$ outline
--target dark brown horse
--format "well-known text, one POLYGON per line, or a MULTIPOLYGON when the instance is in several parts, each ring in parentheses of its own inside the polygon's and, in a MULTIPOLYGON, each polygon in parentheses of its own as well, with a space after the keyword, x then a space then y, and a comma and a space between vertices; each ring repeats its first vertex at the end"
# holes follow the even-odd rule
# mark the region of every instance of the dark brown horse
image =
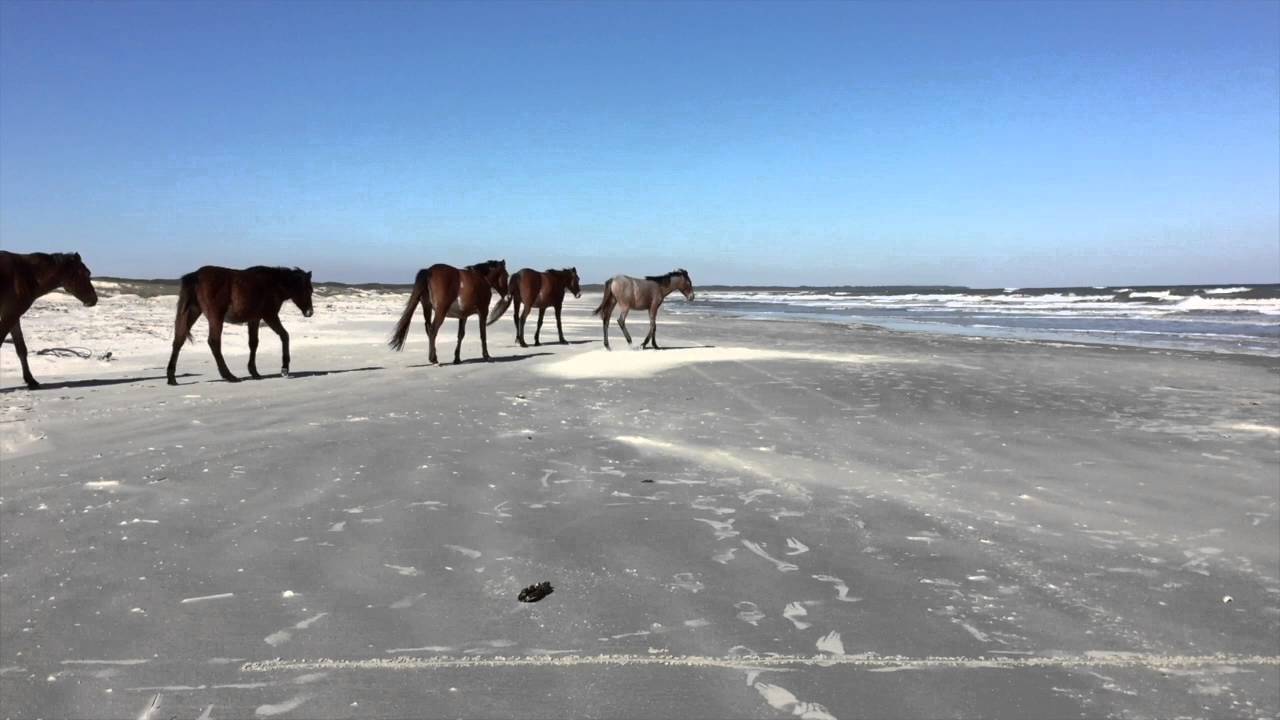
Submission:
POLYGON ((453 363, 461 363, 460 351, 465 332, 466 319, 473 314, 479 314, 483 359, 489 360, 485 320, 488 315, 493 289, 503 298, 507 297, 508 275, 504 260, 491 260, 460 269, 444 264, 437 264, 419 271, 415 280, 415 286, 388 346, 395 350, 402 350, 417 306, 421 302, 429 344, 429 363, 438 363, 436 337, 447 316, 459 319, 457 341, 453 363))
POLYGON ((19 319, 29 309, 36 299, 60 287, 89 307, 96 305, 98 297, 90 279, 92 275, 78 253, 40 253, 22 254, 0 251, 0 345, 12 333, 14 345, 20 361, 24 380, 30 390, 40 387, 30 372, 27 356, 28 352, 19 319))
POLYGON ((617 322, 623 333, 627 343, 631 345, 632 339, 625 325, 625 318, 630 310, 648 309, 649 318, 649 331, 641 347, 652 345, 654 349, 659 349, 656 340, 656 319, 658 311, 666 296, 677 289, 690 301, 694 299, 694 287, 687 271, 681 268, 663 275, 646 276, 643 280, 625 275, 617 275, 605 282, 603 300, 593 313, 600 316, 603 322, 604 346, 609 349, 608 326, 611 313, 616 306, 621 307, 617 322))
POLYGON ((288 376, 290 363, 289 336, 279 318, 279 311, 285 300, 291 300, 306 318, 313 315, 311 273, 297 268, 256 266, 241 270, 212 266, 205 266, 182 277, 178 302, 172 353, 167 369, 168 384, 177 386, 176 375, 177 359, 183 343, 191 339, 191 327, 203 312, 206 316, 209 328, 208 341, 220 374, 227 382, 239 382, 238 378, 228 369, 221 351, 221 339, 224 322, 248 325, 250 355, 247 369, 253 378, 260 379, 256 366, 259 325, 263 321, 279 336, 282 346, 282 376, 288 376))
POLYGON ((558 270, 550 269, 540 272, 525 267, 511 275, 508 299, 499 303, 489 317, 488 323, 493 324, 505 311, 509 303, 514 305, 513 315, 516 329, 516 339, 521 347, 528 347, 524 337, 524 332, 527 316, 535 306, 539 311, 534 337, 536 346, 540 344, 540 333, 546 309, 551 306, 554 310, 560 344, 567 344, 563 334, 561 318, 562 306, 566 290, 573 293, 575 298, 582 296, 576 267, 558 270))

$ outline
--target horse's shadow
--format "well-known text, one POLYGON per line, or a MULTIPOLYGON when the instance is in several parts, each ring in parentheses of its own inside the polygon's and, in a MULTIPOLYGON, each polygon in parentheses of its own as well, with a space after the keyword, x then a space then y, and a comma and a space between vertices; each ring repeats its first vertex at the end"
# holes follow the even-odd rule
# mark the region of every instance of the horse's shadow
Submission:
MULTIPOLYGON (((555 353, 545 352, 535 352, 523 354, 502 356, 493 356, 488 360, 481 358, 471 358, 465 359, 459 364, 462 365, 516 362, 536 357, 551 355, 555 353)), ((433 367, 432 363, 422 363, 424 364, 411 365, 407 367, 414 368, 433 367)), ((443 368, 455 364, 450 361, 437 364, 443 368)))
MULTIPOLYGON (((145 377, 132 377, 105 379, 92 379, 46 383, 42 383, 33 391, 96 387, 145 382, 157 380, 166 380, 166 375, 145 377)), ((0 394, 29 389, 24 385, 0 389, 0 394)), ((176 377, 191 377, 197 375, 194 373, 184 373, 176 377)))
MULTIPOLYGON (((520 349, 535 349, 562 346, 569 346, 596 343, 601 342, 598 340, 570 340, 563 343, 554 340, 538 344, 531 342, 528 343, 527 348, 520 349)), ((518 344, 513 342, 511 347, 519 347, 518 344)))
MULTIPOLYGON (((331 370, 302 371, 292 372, 286 377, 277 373, 264 375, 260 378, 256 379, 251 376, 239 376, 240 382, 255 382, 268 380, 308 378, 348 373, 373 371, 386 369, 382 366, 369 366, 358 368, 331 370)), ((215 377, 203 382, 214 383, 228 383, 224 378, 215 377)), ((193 375, 189 373, 176 377, 184 377, 193 375)))
POLYGON ((715 348, 715 345, 691 345, 689 346, 669 346, 641 348, 637 348, 638 350, 646 352, 652 350, 662 351, 673 350, 702 349, 707 348, 715 348))
POLYGON ((364 372, 380 370, 385 370, 384 366, 368 366, 368 367, 334 370, 330 370, 291 372, 287 379, 315 377, 357 372, 364 372))

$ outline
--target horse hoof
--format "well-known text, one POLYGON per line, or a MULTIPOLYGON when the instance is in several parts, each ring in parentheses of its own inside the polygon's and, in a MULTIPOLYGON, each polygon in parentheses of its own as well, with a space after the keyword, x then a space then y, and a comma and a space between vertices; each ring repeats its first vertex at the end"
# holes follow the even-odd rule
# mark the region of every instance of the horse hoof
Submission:
POLYGON ((167 379, 167 384, 171 386, 176 386, 179 384, 178 383, 175 378, 171 377, 167 379))
POLYGON ((39 389, 42 385, 38 382, 33 380, 26 383, 28 390, 34 390, 39 389))

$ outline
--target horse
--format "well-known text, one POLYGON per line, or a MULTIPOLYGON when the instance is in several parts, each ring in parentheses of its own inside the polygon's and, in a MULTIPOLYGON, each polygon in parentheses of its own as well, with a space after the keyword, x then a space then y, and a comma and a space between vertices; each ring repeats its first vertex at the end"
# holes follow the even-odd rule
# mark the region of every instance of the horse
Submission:
POLYGON ((508 294, 508 277, 505 260, 491 260, 459 269, 446 264, 436 264, 417 273, 413 290, 388 345, 397 352, 403 349, 416 307, 421 303, 429 342, 429 362, 437 365, 436 337, 447 316, 459 319, 457 341, 453 363, 459 365, 461 345, 465 334, 466 319, 473 314, 478 314, 483 359, 491 360, 487 347, 486 319, 493 290, 497 291, 501 299, 508 294))
POLYGON ((524 332, 527 317, 534 306, 539 309, 533 344, 540 347, 540 333, 546 309, 550 307, 554 308, 560 344, 567 344, 562 328, 561 313, 566 289, 576 298, 581 297, 579 278, 575 267, 558 270, 550 269, 540 272, 525 267, 510 276, 510 292, 507 298, 499 303, 489 317, 488 324, 492 324, 500 318, 509 304, 514 304, 513 317, 516 329, 516 339, 521 347, 527 348, 524 332))
POLYGON ((624 323, 629 310, 647 309, 649 314, 649 331, 643 343, 642 348, 652 344, 653 349, 660 349, 656 341, 656 319, 658 311, 666 296, 677 289, 691 302, 694 298, 694 287, 687 270, 678 269, 663 275, 647 276, 643 279, 620 274, 605 282, 603 300, 592 314, 602 317, 605 349, 610 349, 608 333, 610 315, 615 307, 620 305, 621 309, 617 321, 629 345, 633 341, 624 323))
POLYGON ((167 368, 168 385, 177 385, 176 376, 177 359, 184 342, 191 341, 191 328, 203 312, 206 316, 209 328, 208 343, 222 378, 230 383, 241 381, 227 367, 221 351, 221 339, 224 322, 248 325, 250 354, 247 369, 254 379, 261 379, 256 367, 256 354, 259 338, 259 324, 264 321, 279 337, 282 347, 282 377, 288 377, 290 361, 289 336, 279 317, 280 308, 286 300, 291 300, 306 318, 313 315, 311 272, 295 268, 255 266, 242 270, 213 266, 205 266, 182 277, 177 307, 172 353, 167 368))
POLYGON ((12 333, 14 345, 20 361, 24 381, 29 389, 36 389, 40 386, 29 370, 27 345, 20 324, 20 317, 29 309, 36 299, 60 287, 90 308, 98 302, 96 291, 91 282, 91 274, 78 253, 38 253, 22 254, 0 251, 0 345, 12 333))

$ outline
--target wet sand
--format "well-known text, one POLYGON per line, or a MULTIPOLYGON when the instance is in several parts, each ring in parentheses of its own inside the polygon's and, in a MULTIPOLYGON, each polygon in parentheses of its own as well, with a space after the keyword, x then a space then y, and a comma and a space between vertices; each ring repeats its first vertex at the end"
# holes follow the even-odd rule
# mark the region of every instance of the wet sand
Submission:
MULTIPOLYGON (((490 328, 494 362, 426 368, 426 339, 416 326, 402 355, 384 349, 397 299, 373 295, 319 302, 313 322, 291 315, 294 378, 220 383, 203 341, 183 351, 181 388, 162 384, 169 321, 154 307, 99 342, 125 342, 127 366, 70 360, 36 370, 47 390, 21 390, 11 346, 0 353, 0 498, 0 715, 7 717, 479 717, 1269 717, 1280 712, 1280 370, 1275 359, 894 333, 830 325, 663 316, 660 352, 628 351, 615 326, 613 354, 602 351, 588 296, 566 312, 569 346, 515 347, 509 318, 490 328), (520 589, 545 579, 556 589, 539 603, 518 603, 520 589)), ((31 345, 57 321, 79 322, 76 309, 24 325, 31 345)), ((243 330, 226 339, 230 367, 244 371, 243 330)), ((264 333, 259 368, 278 366, 276 339, 264 333)), ((473 323, 462 357, 480 354, 473 323)))

